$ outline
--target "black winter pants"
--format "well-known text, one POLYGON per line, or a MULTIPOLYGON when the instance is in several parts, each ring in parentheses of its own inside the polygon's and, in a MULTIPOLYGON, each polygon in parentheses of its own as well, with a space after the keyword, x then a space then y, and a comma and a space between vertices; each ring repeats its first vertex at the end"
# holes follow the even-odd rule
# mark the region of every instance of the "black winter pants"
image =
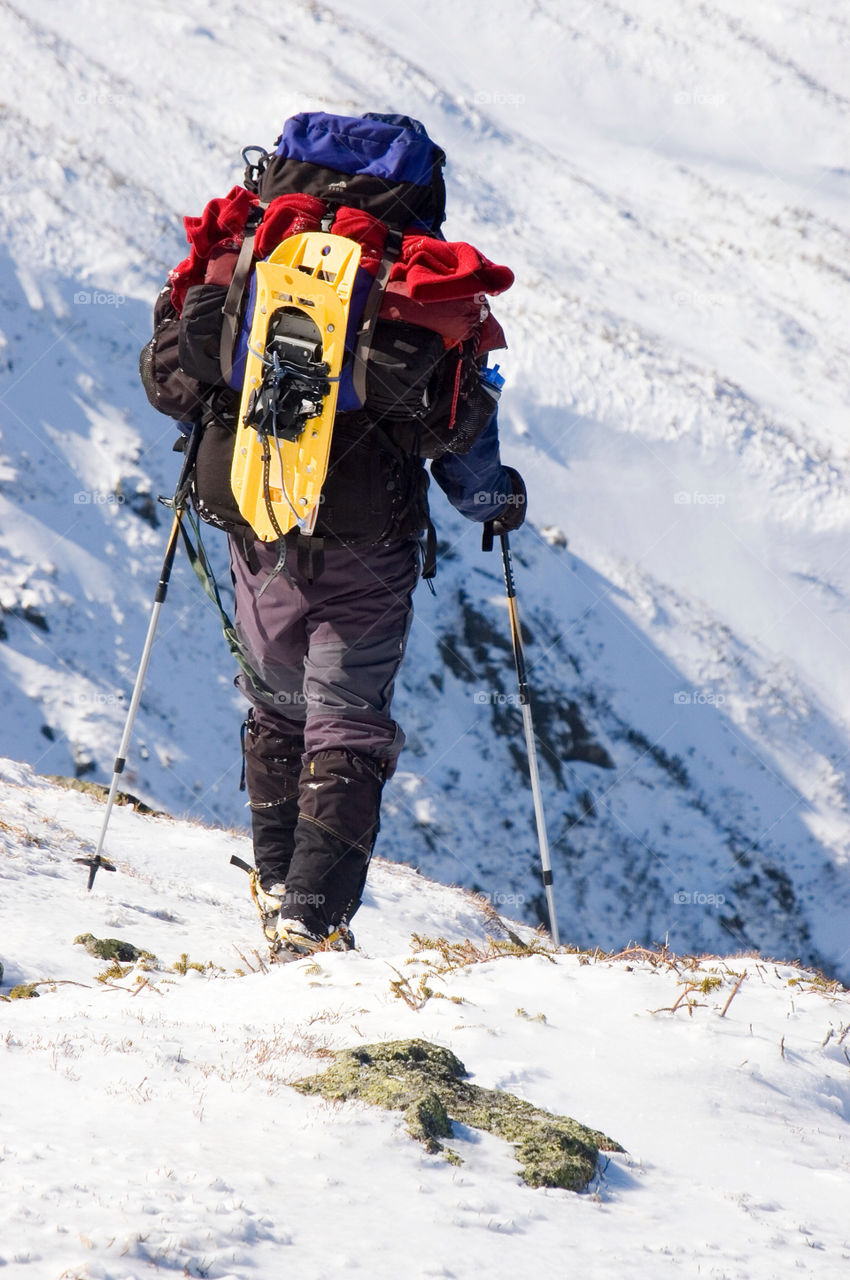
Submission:
POLYGON ((236 597, 236 628, 250 664, 271 692, 259 694, 243 674, 236 682, 252 703, 245 740, 246 777, 252 813, 255 861, 265 889, 286 882, 282 917, 299 919, 316 931, 327 931, 351 916, 358 906, 378 826, 382 785, 394 768, 405 738, 390 714, 395 679, 404 651, 412 615, 412 593, 418 577, 418 548, 410 540, 359 550, 326 546, 323 571, 312 584, 300 573, 294 553, 288 557, 286 569, 269 578, 277 562, 277 550, 255 542, 250 566, 237 540, 231 540, 231 568, 236 597))

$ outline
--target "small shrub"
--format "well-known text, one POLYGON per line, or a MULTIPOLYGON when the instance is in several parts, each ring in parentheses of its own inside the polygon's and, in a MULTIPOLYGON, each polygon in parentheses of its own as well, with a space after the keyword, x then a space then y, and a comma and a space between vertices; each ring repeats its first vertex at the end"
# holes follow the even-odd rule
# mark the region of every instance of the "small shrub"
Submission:
POLYGON ((36 983, 23 984, 19 984, 9 990, 8 998, 12 1000, 38 998, 39 994, 36 983))

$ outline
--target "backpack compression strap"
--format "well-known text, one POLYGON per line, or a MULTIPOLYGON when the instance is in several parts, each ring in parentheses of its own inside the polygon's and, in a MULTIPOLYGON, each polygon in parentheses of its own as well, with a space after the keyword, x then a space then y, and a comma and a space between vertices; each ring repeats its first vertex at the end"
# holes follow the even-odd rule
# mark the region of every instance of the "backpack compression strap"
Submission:
POLYGON ((254 243, 257 230, 267 208, 265 204, 260 203, 252 209, 248 216, 242 243, 223 307, 223 318, 221 334, 220 361, 223 382, 229 384, 233 367, 233 355, 235 347, 240 306, 245 285, 252 267, 254 243))
MULTIPOLYGON (((422 560, 422 579, 429 582, 433 594, 432 580, 436 575, 436 554, 437 544, 435 527, 426 506, 426 523, 423 538, 420 542, 420 552, 422 560)), ((369 429, 374 433, 382 448, 402 464, 410 457, 378 423, 372 422, 369 429)))
POLYGON ((402 230, 390 227, 388 232, 382 259, 365 303, 356 341, 352 374, 352 387, 360 406, 364 406, 367 398, 366 373, 383 294, 393 266, 401 251, 403 236, 402 230))

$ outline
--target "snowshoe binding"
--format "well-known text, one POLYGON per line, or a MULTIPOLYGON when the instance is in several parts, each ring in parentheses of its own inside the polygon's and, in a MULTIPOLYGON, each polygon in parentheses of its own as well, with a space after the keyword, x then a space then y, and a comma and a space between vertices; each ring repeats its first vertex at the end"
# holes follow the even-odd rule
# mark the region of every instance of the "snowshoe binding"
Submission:
POLYGON ((333 951, 349 951, 355 948, 354 936, 346 924, 340 923, 327 935, 315 933, 306 927, 303 922, 295 919, 278 919, 276 925, 276 936, 271 945, 272 961, 276 963, 284 963, 320 952, 333 951))
POLYGON ((263 888, 256 870, 252 870, 250 877, 250 885, 251 895, 260 917, 264 937, 271 945, 276 939, 276 928, 283 898, 285 894, 285 885, 281 883, 273 885, 268 892, 263 888))
POLYGON ((247 873, 249 878, 251 896, 258 913, 265 939, 270 945, 274 944, 276 937, 276 928, 283 898, 285 894, 285 884, 282 882, 274 884, 269 890, 263 889, 257 869, 234 854, 230 859, 231 863, 247 873))

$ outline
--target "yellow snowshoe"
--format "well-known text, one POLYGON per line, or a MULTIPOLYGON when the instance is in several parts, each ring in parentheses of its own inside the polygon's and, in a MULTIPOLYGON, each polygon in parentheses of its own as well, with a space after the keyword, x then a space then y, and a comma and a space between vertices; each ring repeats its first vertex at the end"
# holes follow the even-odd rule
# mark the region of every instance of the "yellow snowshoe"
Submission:
POLYGON ((240 511, 262 541, 274 541, 296 526, 306 536, 314 531, 327 469, 350 304, 361 252, 357 242, 325 232, 309 232, 286 239, 267 260, 256 263, 256 295, 231 474, 231 486, 240 511))

